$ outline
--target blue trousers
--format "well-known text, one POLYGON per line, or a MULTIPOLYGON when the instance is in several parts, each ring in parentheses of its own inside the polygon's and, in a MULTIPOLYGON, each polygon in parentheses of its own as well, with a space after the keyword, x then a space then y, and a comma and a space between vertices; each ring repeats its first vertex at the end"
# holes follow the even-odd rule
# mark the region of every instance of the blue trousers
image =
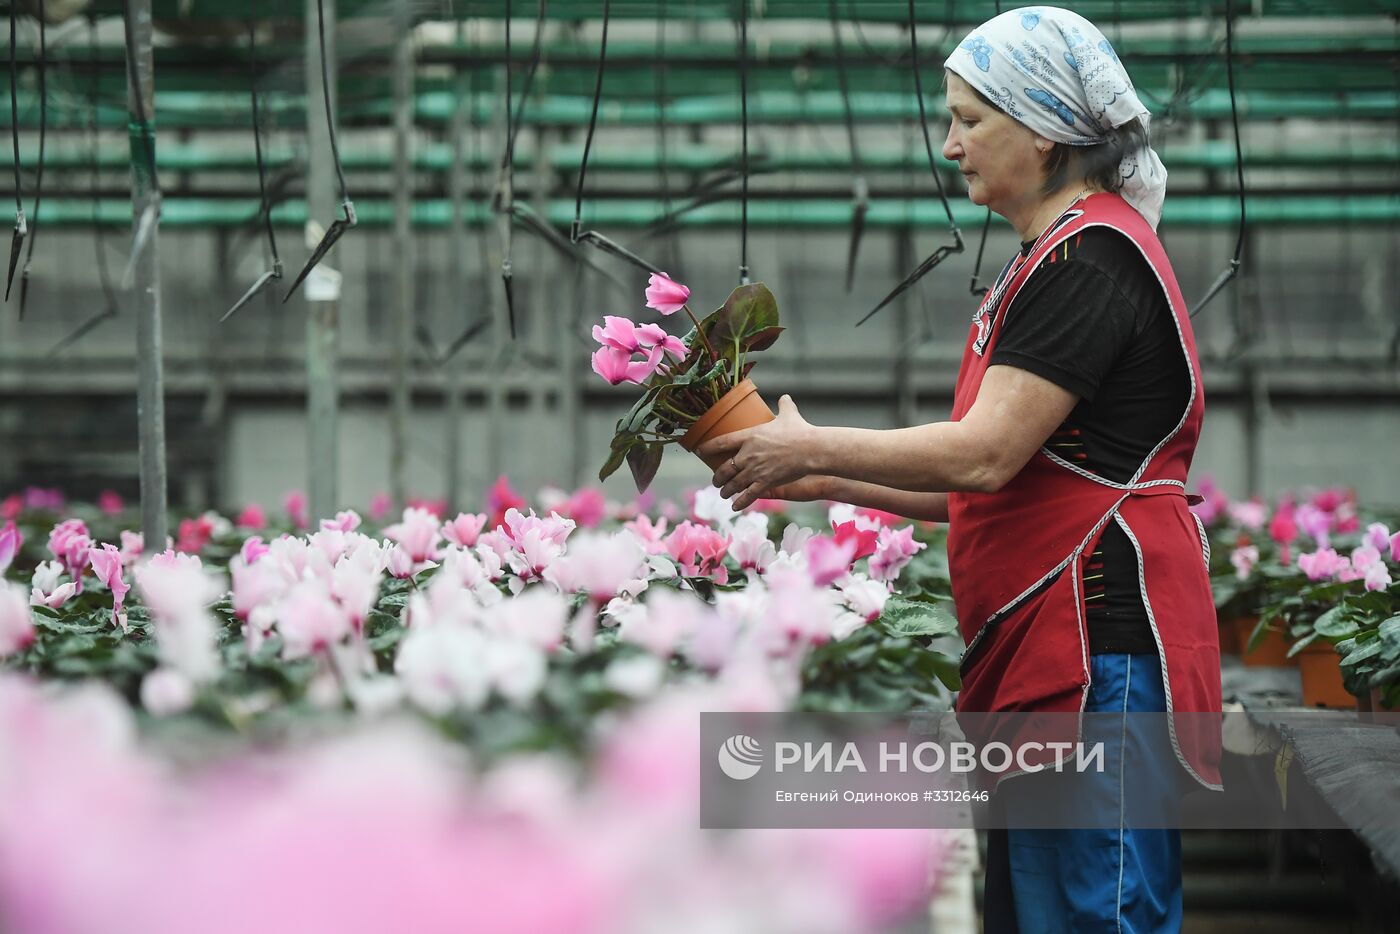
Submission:
MULTIPOLYGON (((1138 825, 1084 829, 1016 829, 1016 811, 1043 806, 1044 797, 1027 793, 1039 774, 1006 780, 996 794, 1010 830, 990 830, 985 894, 984 931, 1026 934, 1092 934, 1167 934, 1179 931, 1182 922, 1181 845, 1179 829, 1139 829, 1138 825)), ((1146 740, 1126 730, 1109 732, 1104 771, 1085 792, 1094 799, 1094 807, 1120 808, 1126 782, 1131 796, 1152 795, 1161 800, 1179 801, 1182 774, 1164 733, 1146 740), (1140 767, 1145 753, 1157 757, 1149 768, 1140 767), (1131 748, 1129 776, 1123 768, 1124 753, 1131 748)), ((1157 655, 1091 655, 1091 687, 1085 710, 1089 712, 1165 712, 1166 706, 1161 667, 1157 655)))

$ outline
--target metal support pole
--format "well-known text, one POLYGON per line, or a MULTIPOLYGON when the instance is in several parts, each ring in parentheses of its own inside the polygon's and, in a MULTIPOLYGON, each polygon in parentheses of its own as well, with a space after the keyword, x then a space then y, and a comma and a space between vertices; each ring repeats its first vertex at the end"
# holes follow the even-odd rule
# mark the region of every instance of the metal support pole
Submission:
MULTIPOLYGON (((508 399, 504 381, 509 338, 507 311, 504 301, 492 303, 491 373, 493 377, 488 394, 488 426, 487 447, 488 485, 501 475, 503 467, 504 425, 508 399)), ((510 102, 502 103, 497 95, 492 121, 493 134, 502 140, 502 152, 505 144, 507 108, 510 102)), ((508 242, 511 219, 507 216, 497 221, 503 228, 501 235, 502 246, 508 242)), ((489 288, 498 288, 490 270, 484 272, 489 288)), ((495 86, 504 87, 505 77, 503 68, 495 86)), ((501 261, 498 255, 493 267, 498 269, 501 261)))
MULTIPOLYGON (((449 250, 453 300, 450 304, 454 308, 460 305, 464 313, 457 318, 450 329, 468 326, 468 318, 474 317, 468 309, 469 284, 466 259, 467 243, 465 216, 465 202, 467 190, 466 107, 471 95, 469 74, 459 71, 456 77, 457 96, 449 127, 452 157, 448 178, 449 195, 452 207, 449 235, 449 250)), ((446 495, 449 517, 462 508, 460 435, 462 414, 461 359, 460 355, 445 362, 445 393, 446 495)), ((459 45, 463 41, 459 24, 459 45)))
MULTIPOLYGON (((136 304, 139 380, 137 397, 142 528, 148 554, 164 551, 167 532, 167 476, 162 349, 161 302, 158 260, 159 211, 134 269, 134 300, 136 304)), ((151 0, 132 0, 130 21, 135 72, 128 84, 132 178, 133 231, 138 229, 142 216, 159 196, 150 169, 147 146, 154 151, 154 140, 145 140, 137 113, 148 116, 150 134, 155 133, 154 88, 151 0)))
MULTIPOLYGON (((917 424, 917 395, 912 376, 912 355, 916 342, 909 338, 915 331, 913 320, 917 289, 909 289, 897 301, 896 310, 898 323, 893 338, 896 363, 894 375, 896 404, 895 418, 897 426, 906 427, 917 424)), ((893 275, 898 277, 918 262, 914 254, 912 228, 905 226, 897 229, 895 254, 897 266, 893 275)))
MULTIPOLYGON (((338 502, 338 340, 339 274, 326 266, 337 253, 334 248, 325 262, 311 273, 304 288, 307 303, 306 362, 309 472, 308 479, 309 502, 313 520, 333 515, 338 502)), ((308 170, 307 175, 308 249, 319 243, 321 230, 311 230, 312 218, 324 220, 335 215, 337 204, 334 162, 324 108, 315 104, 322 97, 321 52, 317 34, 317 0, 305 0, 308 170)), ((326 20, 325 51, 333 110, 336 97, 336 0, 323 0, 326 20)))
POLYGON ((413 29, 406 4, 398 3, 394 13, 396 40, 393 62, 394 126, 394 211, 392 252, 395 269, 396 299, 392 310, 390 438, 390 487, 397 509, 405 506, 408 494, 405 474, 408 443, 407 436, 411 405, 409 378, 409 356, 413 342, 415 261, 412 244, 413 173, 410 148, 414 122, 413 105, 413 29))

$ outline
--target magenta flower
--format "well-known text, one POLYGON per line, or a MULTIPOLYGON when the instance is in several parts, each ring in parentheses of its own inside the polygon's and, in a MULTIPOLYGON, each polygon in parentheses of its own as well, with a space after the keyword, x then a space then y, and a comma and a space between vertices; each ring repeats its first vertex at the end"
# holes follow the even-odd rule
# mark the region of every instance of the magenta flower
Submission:
POLYGON ((633 362, 629 353, 610 346, 605 346, 594 352, 592 358, 592 370, 614 386, 624 382, 640 384, 650 377, 660 364, 665 350, 660 347, 650 348, 645 359, 633 362))
POLYGON ((114 517, 119 515, 125 510, 125 504, 121 496, 113 490, 107 489, 100 493, 97 500, 98 507, 107 517, 114 517))
POLYGON ((284 498, 283 505, 285 510, 295 527, 303 530, 309 526, 310 520, 307 510, 308 506, 306 494, 301 491, 297 490, 289 492, 284 498))
POLYGON ((1390 561, 1400 563, 1400 531, 1398 531, 1391 536, 1389 543, 1389 549, 1390 561))
POLYGON ((263 508, 257 504, 247 504, 235 519, 235 524, 239 527, 254 530, 261 530, 266 526, 267 520, 263 508))
MULTIPOLYGON (((592 337, 601 345, 631 354, 637 351, 641 345, 638 333, 639 327, 629 319, 617 316, 606 315, 604 319, 604 327, 595 325, 592 329, 592 337)), ((657 325, 648 325, 659 331, 665 336, 664 332, 657 325)), ((657 343, 653 339, 652 344, 657 343)))
POLYGON ((648 287, 645 292, 648 307, 653 309, 664 315, 670 315, 680 310, 686 305, 690 292, 689 288, 669 278, 666 273, 651 274, 648 287))
POLYGON ((0 531, 0 574, 1 576, 10 565, 23 542, 22 536, 14 522, 6 522, 4 529, 0 531))

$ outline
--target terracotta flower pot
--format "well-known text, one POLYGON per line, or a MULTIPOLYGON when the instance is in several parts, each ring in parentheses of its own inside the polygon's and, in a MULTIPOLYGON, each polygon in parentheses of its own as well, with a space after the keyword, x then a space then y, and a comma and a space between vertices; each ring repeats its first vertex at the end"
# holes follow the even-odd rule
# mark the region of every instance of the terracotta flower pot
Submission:
POLYGON ((1329 643, 1324 640, 1316 640, 1301 651, 1296 657, 1301 676, 1304 706, 1309 708, 1320 707, 1340 709, 1356 709, 1357 699, 1344 688, 1340 668, 1340 657, 1329 643))
POLYGON ((1250 637, 1259 620, 1254 616, 1242 616, 1235 619, 1234 624, 1242 661, 1248 667, 1288 667, 1291 663, 1287 656, 1288 644, 1280 631, 1270 629, 1266 631, 1259 645, 1252 651, 1246 651, 1250 637))
POLYGON ((1235 624, 1235 617, 1223 615, 1217 609, 1217 618, 1220 649, 1221 654, 1240 655, 1242 647, 1235 624))
MULTIPOLYGON (((713 438, 772 421, 775 417, 761 396, 752 380, 746 378, 724 395, 692 425, 679 442, 684 449, 692 452, 703 443, 713 438)), ((702 458, 712 471, 725 461, 725 457, 702 458)))

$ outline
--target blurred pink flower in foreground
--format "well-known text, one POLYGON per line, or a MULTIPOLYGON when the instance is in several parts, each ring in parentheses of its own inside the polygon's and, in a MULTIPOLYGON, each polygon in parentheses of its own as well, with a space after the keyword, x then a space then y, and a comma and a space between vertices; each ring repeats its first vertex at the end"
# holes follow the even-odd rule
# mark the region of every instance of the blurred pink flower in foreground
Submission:
POLYGON ((666 273, 652 273, 649 278, 649 284, 645 291, 646 305, 664 315, 670 315, 682 309, 688 301, 690 290, 687 286, 673 280, 666 273))
POLYGON ((24 592, 21 586, 0 581, 0 659, 29 647, 35 637, 29 601, 25 599, 24 592))
POLYGON ((113 490, 105 489, 99 495, 97 501, 98 508, 108 517, 114 517, 120 515, 125 509, 125 504, 123 498, 113 490))
POLYGON ((0 532, 0 576, 8 569, 23 542, 23 538, 18 528, 13 521, 7 521, 4 527, 0 532))
POLYGON ((819 587, 826 587, 847 574, 855 558, 856 542, 851 540, 840 542, 829 536, 817 534, 807 539, 803 549, 807 562, 808 571, 812 584, 819 587))

